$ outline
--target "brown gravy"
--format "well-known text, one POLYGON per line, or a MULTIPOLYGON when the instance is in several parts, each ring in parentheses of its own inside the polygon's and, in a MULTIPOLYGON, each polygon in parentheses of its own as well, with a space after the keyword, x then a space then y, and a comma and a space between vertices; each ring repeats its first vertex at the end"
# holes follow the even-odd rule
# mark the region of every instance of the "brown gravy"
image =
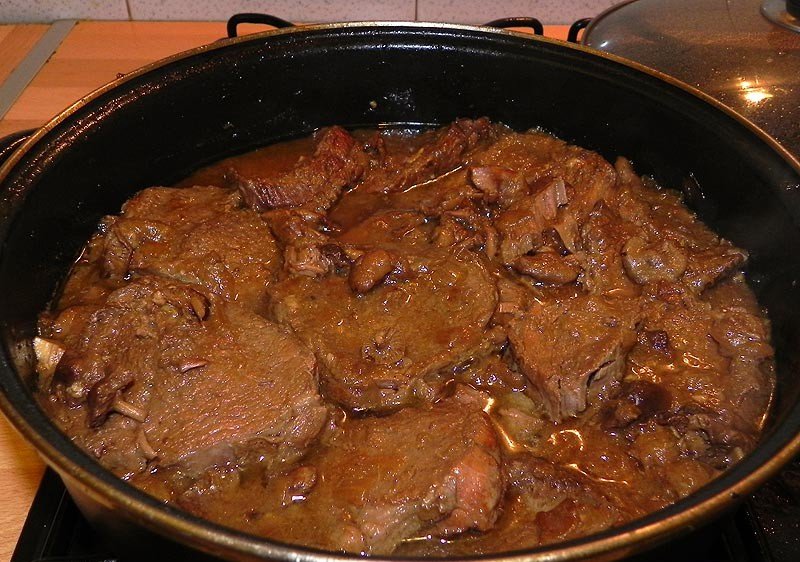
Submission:
POLYGON ((36 343, 42 404, 77 444, 130 483, 205 519, 273 540, 337 551, 416 556, 451 556, 517 550, 585 536, 651 513, 693 493, 752 450, 768 413, 774 382, 768 323, 743 277, 746 254, 710 231, 684 207, 678 195, 637 176, 625 159, 611 165, 598 155, 536 131, 519 133, 483 120, 465 120, 419 135, 326 129, 311 137, 266 147, 201 169, 174 188, 150 188, 134 196, 119 216, 107 217, 74 267, 57 307, 43 314, 36 343))

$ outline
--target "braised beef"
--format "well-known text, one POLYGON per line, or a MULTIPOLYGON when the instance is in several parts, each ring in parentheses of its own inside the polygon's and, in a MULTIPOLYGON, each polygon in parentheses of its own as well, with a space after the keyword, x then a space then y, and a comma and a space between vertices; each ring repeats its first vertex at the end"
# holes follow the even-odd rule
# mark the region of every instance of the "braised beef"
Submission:
POLYGON ((450 125, 430 134, 423 144, 410 154, 388 152, 384 150, 380 151, 380 157, 363 179, 362 191, 370 192, 375 191, 385 192, 402 191, 414 185, 428 181, 453 170, 463 164, 465 156, 480 144, 491 140, 497 133, 497 127, 486 118, 475 119, 459 119, 450 125))
MULTIPOLYGON (((413 246, 415 252, 387 258, 383 275, 365 291, 367 284, 355 286, 353 280, 335 276, 313 278, 302 276, 291 277, 275 286, 273 293, 275 319, 290 326, 320 359, 323 390, 326 397, 355 410, 387 410, 407 404, 414 399, 435 395, 442 381, 437 373, 487 351, 487 326, 495 308, 496 292, 492 279, 482 264, 473 256, 456 257, 425 244, 425 254, 419 245, 413 246), (396 265, 399 258, 406 264, 400 268, 396 265)), ((357 274, 365 258, 387 250, 369 249, 351 270, 357 274)))
MULTIPOLYGON (((198 284, 228 300, 237 302, 250 309, 261 311, 266 303, 266 288, 275 278, 280 266, 279 250, 267 224, 255 212, 242 208, 239 196, 219 187, 159 188, 144 189, 126 203, 120 216, 106 218, 98 235, 93 239, 83 267, 89 271, 96 270, 105 283, 114 282, 116 286, 133 274, 157 274, 188 283, 198 284)), ((84 290, 82 282, 69 282, 61 302, 84 302, 86 297, 72 294, 84 290)))
POLYGON ((621 158, 616 161, 619 191, 615 205, 622 219, 638 230, 639 234, 628 240, 624 249, 626 273, 636 282, 642 284, 659 281, 671 281, 680 280, 696 292, 700 292, 736 270, 743 264, 747 256, 746 252, 721 239, 703 224, 684 206, 676 193, 665 190, 646 189, 641 179, 633 171, 629 162, 621 158))
MULTIPOLYGON (((244 486, 252 488, 266 487, 269 492, 248 523, 279 540, 296 540, 302 536, 305 544, 319 548, 376 554, 390 554, 403 540, 422 536, 451 537, 468 530, 485 531, 491 529, 498 515, 504 486, 500 447, 487 415, 475 404, 457 395, 430 408, 406 408, 388 417, 372 417, 346 420, 295 470, 244 486), (404 443, 413 443, 410 447, 397 446, 404 443)), ((225 523, 246 517, 239 498, 213 492, 204 514, 225 523)))
POLYGON ((51 378, 41 381, 51 408, 76 441, 119 474, 130 475, 152 468, 181 465, 186 472, 198 474, 210 466, 236 462, 241 449, 262 441, 270 445, 264 453, 277 462, 300 454, 321 430, 327 414, 317 390, 315 357, 286 329, 196 286, 145 275, 109 294, 103 303, 72 306, 61 311, 43 333, 65 350, 51 378), (60 410, 59 403, 70 405, 60 410))
POLYGON ((589 387, 608 378, 619 379, 623 376, 626 354, 636 340, 634 320, 636 312, 630 302, 580 295, 573 298, 546 304, 536 303, 509 323, 509 338, 516 361, 531 383, 533 389, 540 393, 550 415, 556 421, 578 414, 587 408, 589 387))
POLYGON ((582 270, 575 260, 567 256, 561 256, 551 251, 542 251, 532 255, 522 255, 513 262, 512 267, 519 273, 530 277, 537 281, 553 284, 565 284, 575 282, 582 270))
POLYGON ((626 159, 610 164, 599 155, 537 130, 518 132, 479 117, 426 132, 321 130, 309 138, 281 143, 211 165, 172 188, 147 188, 126 203, 120 216, 107 217, 78 259, 53 310, 43 313, 35 342, 41 402, 62 430, 101 463, 148 493, 194 514, 252 534, 328 550, 378 555, 461 556, 517 550, 585 536, 654 512, 697 490, 753 450, 768 415, 775 382, 770 327, 741 271, 748 255, 711 231, 683 205, 680 196, 638 175, 626 159))
POLYGON ((522 134, 509 132, 472 159, 472 180, 476 187, 487 193, 494 226, 500 235, 499 251, 500 259, 504 264, 511 264, 518 258, 545 245, 544 233, 555 229, 566 248, 575 250, 578 222, 584 220, 587 213, 600 200, 611 195, 615 185, 614 169, 597 154, 569 145, 549 135, 533 132, 522 134))
POLYGON ((326 211, 337 199, 342 189, 351 185, 361 177, 368 163, 368 157, 362 146, 346 131, 340 127, 330 127, 319 132, 315 149, 312 155, 300 159, 291 171, 274 175, 244 177, 235 168, 230 171, 230 183, 239 189, 246 203, 255 210, 302 207, 318 211, 326 211))

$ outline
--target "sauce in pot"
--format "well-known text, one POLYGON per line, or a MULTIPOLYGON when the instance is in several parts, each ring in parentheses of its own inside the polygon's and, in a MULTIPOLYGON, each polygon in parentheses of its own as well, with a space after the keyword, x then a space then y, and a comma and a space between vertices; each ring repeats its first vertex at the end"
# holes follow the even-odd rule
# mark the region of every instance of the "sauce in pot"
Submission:
POLYGON ((536 130, 519 133, 484 119, 463 119, 428 132, 320 130, 312 137, 267 147, 202 169, 176 187, 145 188, 124 205, 121 215, 106 217, 73 269, 55 308, 42 314, 36 346, 41 400, 61 428, 98 461, 135 486, 201 517, 259 536, 335 551, 416 556, 448 556, 509 551, 581 537, 651 513, 697 490, 754 449, 775 387, 768 324, 743 276, 746 253, 717 236, 685 208, 677 194, 638 176, 624 158, 612 165, 598 155, 536 130))

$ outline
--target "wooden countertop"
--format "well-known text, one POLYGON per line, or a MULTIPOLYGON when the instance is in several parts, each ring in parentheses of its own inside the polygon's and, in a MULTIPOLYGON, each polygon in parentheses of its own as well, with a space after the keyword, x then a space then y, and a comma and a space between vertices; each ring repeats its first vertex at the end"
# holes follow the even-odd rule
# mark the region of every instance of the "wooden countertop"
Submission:
MULTIPOLYGON (((0 122, 0 137, 20 130, 38 127, 80 97, 113 79, 120 73, 125 73, 159 59, 225 37, 225 24, 221 22, 129 22, 78 22, 46 63, 36 75, 0 122)), ((36 453, 10 426, 5 418, 0 414, 0 499, 0 561, 9 561, 45 466, 36 453)), ((48 29, 48 25, 0 25, 0 86, 48 29)), ((566 38, 567 26, 546 26, 545 35, 562 39, 566 38)), ((246 33, 264 28, 244 26, 239 32, 246 33)))
POLYGON ((14 69, 41 37, 45 32, 49 26, 43 24, 39 25, 34 24, 30 25, 0 25, 0 53, 2 53, 2 57, 0 57, 0 85, 4 82, 14 69))
MULTIPOLYGON (((12 554, 18 535, 26 516, 31 501, 36 491, 44 467, 35 452, 8 424, 0 414, 0 497, 4 499, 0 503, 0 560, 8 560, 12 554)), ((3 83, 45 32, 48 26, 44 25, 0 25, 0 84, 3 83)))

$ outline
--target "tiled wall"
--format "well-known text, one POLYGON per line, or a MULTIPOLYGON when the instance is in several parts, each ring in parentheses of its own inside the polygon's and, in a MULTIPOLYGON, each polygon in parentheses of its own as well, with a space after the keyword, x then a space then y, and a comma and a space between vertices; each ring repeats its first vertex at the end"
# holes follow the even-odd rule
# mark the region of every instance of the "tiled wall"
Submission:
POLYGON ((383 0, 379 1, 357 0, 235 0, 229 1, 195 0, 0 0, 0 23, 25 22, 48 22, 61 19, 160 20, 224 20, 236 12, 265 12, 293 21, 319 22, 365 20, 402 20, 443 21, 466 23, 480 23, 506 16, 533 16, 548 24, 570 23, 579 18, 593 16, 620 0, 383 0))

